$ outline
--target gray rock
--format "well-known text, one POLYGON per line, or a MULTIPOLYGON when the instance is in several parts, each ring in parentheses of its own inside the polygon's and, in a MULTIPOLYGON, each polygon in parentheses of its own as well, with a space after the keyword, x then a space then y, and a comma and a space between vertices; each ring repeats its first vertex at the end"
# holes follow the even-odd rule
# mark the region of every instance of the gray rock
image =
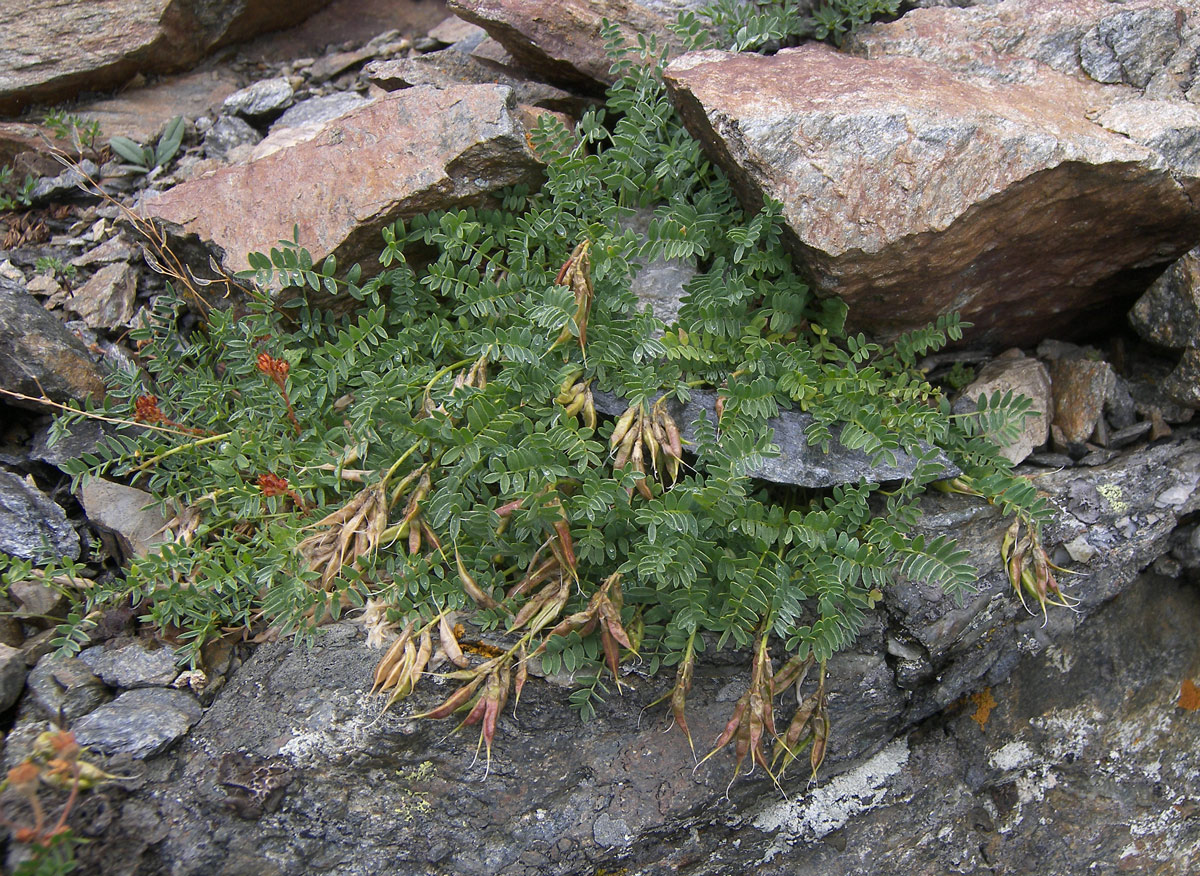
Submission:
MULTIPOLYGON (((698 271, 694 263, 680 259, 669 259, 658 258, 640 268, 631 282, 630 287, 642 305, 649 304, 653 315, 665 323, 668 327, 676 323, 687 283, 697 275, 698 271)), ((653 211, 639 210, 625 227, 631 227, 644 239, 653 216, 653 211)))
POLYGON ((25 559, 78 559, 80 552, 79 537, 62 508, 39 490, 16 475, 0 468, 0 551, 25 559))
POLYGON ((766 798, 743 812, 713 807, 690 822, 639 843, 632 854, 613 853, 598 866, 624 868, 632 876, 652 876, 682 870, 700 876, 753 872, 762 876, 816 876, 833 872, 864 876, 890 876, 897 873, 1025 873, 1036 860, 1039 873, 1144 872, 1189 876, 1200 853, 1200 840, 1187 803, 1200 793, 1200 776, 1190 755, 1200 743, 1200 724, 1180 705, 1181 679, 1191 679, 1200 651, 1187 626, 1168 619, 1195 616, 1200 609, 1197 591, 1173 580, 1145 575, 1118 600, 1094 615, 1074 638, 1050 641, 1033 636, 1009 681, 988 687, 918 732, 900 736, 840 776, 799 791, 788 801, 766 798))
MULTIPOLYGON (((806 430, 815 422, 811 414, 795 411, 784 411, 766 423, 773 431, 772 443, 779 449, 778 455, 768 457, 748 472, 752 476, 778 483, 813 488, 825 488, 848 483, 856 484, 864 479, 876 482, 899 480, 911 477, 919 461, 910 453, 898 452, 894 461, 874 460, 864 451, 845 447, 840 441, 841 426, 831 427, 832 439, 828 452, 809 443, 806 430)), ((678 425, 684 442, 695 442, 698 419, 703 415, 710 424, 716 422, 716 393, 708 390, 693 390, 689 403, 682 405, 673 400, 667 403, 667 409, 678 425)), ((604 392, 597 392, 594 399, 598 411, 613 416, 620 415, 628 406, 625 400, 604 392)), ((944 477, 953 477, 961 471, 939 451, 933 461, 940 466, 944 477)))
POLYGON ((168 686, 174 681, 179 672, 171 648, 159 645, 151 645, 141 639, 128 639, 107 642, 84 650, 79 654, 79 659, 89 666, 105 683, 112 687, 126 689, 154 686, 168 686))
POLYGON ((1190 251, 1166 270, 1138 300, 1129 313, 1130 326, 1146 341, 1171 351, 1180 352, 1195 340, 1200 331, 1200 247, 1190 251))
POLYGON ((75 722, 73 729, 80 744, 105 754, 127 754, 138 759, 150 758, 164 751, 185 734, 202 716, 202 708, 191 694, 168 688, 141 688, 124 693, 75 722))
POLYGON ((140 255, 140 251, 136 250, 127 238, 120 233, 107 239, 98 246, 72 259, 70 263, 76 267, 90 267, 96 265, 105 265, 117 262, 127 262, 140 255))
POLYGON ((217 119, 206 133, 204 139, 206 154, 210 157, 225 160, 235 148, 242 146, 253 146, 263 139, 262 134, 241 117, 224 115, 217 119))
POLYGON ((90 479, 80 488, 79 499, 92 526, 116 534, 124 558, 143 556, 168 538, 162 532, 166 520, 151 494, 136 488, 100 479, 90 479))
POLYGON ((1181 356, 1175 368, 1163 383, 1163 389, 1172 400, 1191 409, 1200 409, 1200 341, 1188 347, 1181 356))
POLYGON ((28 671, 23 654, 20 649, 4 644, 0 644, 0 713, 6 712, 17 700, 24 688, 28 671))
POLYGON ((111 693, 83 662, 76 658, 49 655, 41 658, 30 672, 27 683, 34 701, 41 711, 41 716, 53 720, 62 719, 69 725, 111 699, 111 693))
MULTIPOLYGON (((326 628, 312 650, 296 650, 287 641, 261 646, 232 679, 203 718, 171 755, 146 765, 147 786, 136 796, 174 826, 152 854, 179 876, 212 872, 224 862, 272 858, 283 873, 341 869, 361 876, 427 867, 464 876, 513 872, 550 876, 624 867, 655 875, 685 866, 709 873, 758 872, 734 854, 777 867, 791 865, 798 855, 829 855, 838 830, 852 830, 878 806, 906 800, 934 776, 982 788, 1043 779, 998 752, 1016 740, 1078 778, 1080 794, 1096 791, 1088 764, 1070 765, 1074 710, 1092 704, 1117 721, 1117 705, 1133 709, 1111 727, 1081 711, 1090 757, 1124 770, 1133 754, 1149 767, 1163 751, 1172 782, 1188 759, 1195 727, 1177 712, 1149 737, 1150 745, 1106 761, 1120 727, 1147 729, 1169 712, 1175 696, 1140 697, 1138 678, 1177 690, 1197 660, 1195 636, 1175 619, 1194 615, 1195 593, 1151 591, 1119 602, 1103 616, 1118 625, 1101 634, 1089 619, 1116 594, 1129 592, 1138 570, 1168 550, 1176 523, 1200 508, 1200 441, 1178 440, 1142 450, 1106 467, 1039 477, 1056 513, 1045 534, 1048 548, 1066 540, 1091 549, 1064 586, 1081 600, 1080 611, 1029 617, 1013 597, 997 553, 1007 522, 992 508, 970 497, 935 495, 923 501, 925 532, 957 534, 980 570, 979 591, 960 605, 938 589, 902 584, 890 589, 853 647, 829 661, 832 745, 816 785, 801 768, 782 785, 800 809, 779 811, 777 791, 754 775, 728 786, 733 761, 725 753, 696 768, 683 734, 668 731, 663 706, 642 712, 671 682, 627 674, 628 690, 600 705, 597 720, 580 726, 570 714, 563 690, 535 679, 526 686, 517 712, 502 715, 486 781, 471 737, 447 735, 447 726, 406 718, 441 701, 449 690, 429 683, 381 718, 379 702, 366 697, 376 653, 365 650, 359 628, 343 623, 326 628), (944 770, 922 761, 950 739, 928 731, 906 738, 909 728, 951 707, 942 720, 977 746, 944 770), (1000 687, 1008 676, 1038 679, 1048 672, 1033 703, 1000 687), (287 786, 274 813, 252 805, 273 793, 272 776, 302 776, 287 786), (234 780, 221 766, 228 762, 260 764, 263 772, 234 780), (988 686, 999 706, 987 717, 986 698, 951 706, 988 686), (1039 651, 1047 661, 1022 676, 1022 657, 1039 651), (354 789, 371 788, 369 808, 357 806, 354 789), (1183 733, 1184 745, 1171 749, 1170 729, 1183 733)), ((747 679, 740 655, 723 654, 700 663, 689 702, 688 720, 700 749, 719 733, 747 679)), ((902 842, 941 862, 979 847, 929 842, 925 809, 882 809, 912 819, 902 842)), ((993 824, 1014 824, 1022 843, 1035 841, 1037 817, 1053 812, 1038 799, 1015 821, 1011 788, 994 798, 993 824)), ((943 801, 953 831, 971 830, 955 816, 964 797, 957 792, 943 801)), ((1180 812, 1149 830, 1156 839, 1189 822, 1180 812)), ((868 831, 878 871, 887 874, 884 839, 868 831)), ((1169 801, 1195 793, 1191 785, 1175 783, 1169 801)), ((946 872, 940 862, 912 872, 946 872)))
MULTIPOLYGON (((0 276, 0 388, 35 398, 45 395, 54 401, 63 402, 88 398, 99 400, 106 394, 103 377, 84 343, 74 336, 19 285, 0 276)), ((5 396, 3 403, 38 409, 38 404, 5 396)))
POLYGON ((288 109, 271 127, 271 132, 283 128, 311 124, 322 124, 337 118, 350 111, 370 103, 371 99, 352 92, 337 92, 332 94, 308 99, 298 103, 288 109))
POLYGON ((1050 375, 1041 361, 1025 356, 1018 349, 1014 355, 1004 354, 982 368, 973 382, 962 391, 963 401, 955 404, 955 412, 976 411, 978 398, 982 395, 991 398, 996 391, 1002 394, 1010 392, 1030 398, 1033 403, 1034 416, 1027 418, 1017 439, 1002 448, 1002 453, 1013 464, 1021 463, 1036 448, 1045 443, 1049 435, 1050 416, 1053 410, 1050 375))
POLYGON ((222 106, 224 112, 251 120, 265 121, 280 115, 292 101, 294 91, 287 77, 277 77, 271 79, 261 80, 234 93, 225 99, 222 106))
POLYGON ((30 200, 37 205, 59 200, 76 198, 91 192, 91 185, 87 180, 97 181, 100 177, 100 168, 89 159, 82 159, 77 166, 67 168, 56 176, 39 179, 30 193, 30 200))
POLYGON ((1173 8, 1150 8, 1118 11, 1103 18, 1085 34, 1079 46, 1080 65, 1096 81, 1106 83, 1125 83, 1144 89, 1173 55, 1181 43, 1180 21, 1173 8))
POLYGON ((75 289, 65 304, 67 309, 79 315, 86 325, 92 328, 114 329, 124 327, 133 318, 137 291, 137 273, 128 262, 117 262, 104 266, 85 282, 75 289))
POLYGON ((93 419, 86 419, 72 424, 53 444, 52 437, 55 431, 53 426, 47 425, 35 435, 29 449, 29 458, 59 467, 69 460, 77 459, 85 453, 94 453, 102 437, 122 433, 132 433, 133 429, 124 429, 93 419))

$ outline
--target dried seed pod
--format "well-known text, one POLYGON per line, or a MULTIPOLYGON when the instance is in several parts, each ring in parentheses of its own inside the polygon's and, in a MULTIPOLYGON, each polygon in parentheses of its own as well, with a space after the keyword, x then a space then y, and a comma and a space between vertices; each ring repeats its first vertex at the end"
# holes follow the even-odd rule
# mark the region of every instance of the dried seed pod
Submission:
POLYGON ((469 661, 464 654, 458 641, 453 631, 453 613, 443 613, 439 619, 439 642, 443 651, 451 662, 464 670, 469 667, 469 661))
POLYGON ((614 426, 613 432, 610 438, 610 448, 615 449, 622 444, 629 432, 634 427, 634 421, 639 412, 638 406, 631 406, 619 417, 614 426))
POLYGON ((499 607, 498 603, 489 595, 484 592, 469 573, 456 546, 455 553, 456 565, 462 587, 475 603, 481 607, 491 609, 499 607))

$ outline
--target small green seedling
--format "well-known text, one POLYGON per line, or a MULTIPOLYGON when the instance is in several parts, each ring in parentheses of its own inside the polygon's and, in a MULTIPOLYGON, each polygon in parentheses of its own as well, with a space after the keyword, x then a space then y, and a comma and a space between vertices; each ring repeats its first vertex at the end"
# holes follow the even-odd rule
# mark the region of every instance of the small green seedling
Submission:
POLYGON ((181 144, 185 128, 183 116, 177 116, 169 122, 154 147, 143 146, 128 138, 118 136, 110 139, 109 144, 113 151, 127 162, 127 167, 146 174, 156 168, 164 166, 177 154, 181 144))

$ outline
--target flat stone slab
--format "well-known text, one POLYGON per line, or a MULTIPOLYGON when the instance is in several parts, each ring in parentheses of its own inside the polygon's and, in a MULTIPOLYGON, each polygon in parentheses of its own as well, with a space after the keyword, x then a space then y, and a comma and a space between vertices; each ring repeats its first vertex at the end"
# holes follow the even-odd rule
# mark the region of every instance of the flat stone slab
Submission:
POLYGON ((281 239, 292 239, 293 226, 298 223, 300 240, 318 264, 331 253, 343 267, 360 260, 369 268, 381 247, 380 228, 400 218, 479 202, 488 194, 510 185, 535 182, 541 167, 526 144, 524 132, 513 111, 510 89, 502 86, 466 85, 442 90, 422 86, 391 94, 314 129, 287 129, 304 132, 304 138, 246 163, 224 168, 146 199, 144 213, 215 244, 225 269, 236 271, 248 268, 247 251, 268 251, 281 239))

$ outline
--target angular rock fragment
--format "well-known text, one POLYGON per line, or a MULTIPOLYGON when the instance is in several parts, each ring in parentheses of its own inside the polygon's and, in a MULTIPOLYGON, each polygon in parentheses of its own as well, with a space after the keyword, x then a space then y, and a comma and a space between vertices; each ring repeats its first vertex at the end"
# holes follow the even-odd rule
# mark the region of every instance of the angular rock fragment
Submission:
POLYGON ((80 489, 79 499, 90 522, 98 528, 115 535, 121 558, 143 556, 166 539, 162 534, 166 519, 156 505, 153 495, 136 488, 101 479, 90 479, 80 489))
POLYGON ((289 107, 272 125, 272 131, 282 128, 313 124, 323 124, 341 116, 370 102, 370 99, 353 92, 337 92, 325 96, 311 98, 289 107))
POLYGON ((962 395, 967 405, 955 404, 955 410, 976 410, 975 404, 981 395, 990 397, 996 392, 1027 396, 1032 400, 1034 415, 1026 419, 1019 435, 1015 441, 1002 447, 1001 453, 1013 464, 1020 463, 1037 447, 1045 443, 1048 437, 1053 405, 1050 376, 1046 368, 1039 360, 1025 356, 1018 350, 996 358, 981 369, 974 381, 963 390, 962 395))
POLYGON ((7 711, 17 700, 24 688, 28 670, 24 660, 24 656, 20 650, 5 644, 0 644, 0 713, 7 711))
POLYGON ((235 271, 248 267, 246 252, 269 250, 280 238, 289 239, 297 222, 300 240, 318 263, 332 253, 343 267, 362 259, 368 269, 379 251, 379 228, 398 219, 427 211, 476 203, 501 187, 537 180, 540 170, 513 112, 510 89, 500 86, 463 86, 443 90, 419 87, 392 94, 329 122, 305 140, 242 165, 225 168, 177 186, 145 201, 145 213, 215 243, 225 268, 235 271))
POLYGON ((1055 403, 1052 426, 1067 443, 1081 443, 1090 440, 1101 420, 1105 401, 1111 391, 1116 378, 1109 363, 1082 355, 1071 355, 1050 361, 1049 372, 1053 388, 1055 403))
MULTIPOLYGON (((90 398, 98 400, 105 394, 104 380, 86 346, 16 283, 0 277, 0 388, 37 398, 43 394, 57 402, 90 398)), ((37 409, 39 405, 4 396, 4 403, 37 409)))
POLYGON ((1200 408, 1200 248, 1191 251, 1169 268, 1141 297, 1129 314, 1130 324, 1141 337, 1157 346, 1182 353, 1175 370, 1162 381, 1161 388, 1177 403, 1193 408, 1200 408))
POLYGON ((185 734, 202 715, 202 708, 192 695, 179 690, 163 688, 140 688, 124 693, 75 722, 73 729, 80 744, 106 754, 126 753, 138 759, 145 759, 160 753, 185 734))
POLYGON ((137 287, 137 273, 128 262, 118 262, 106 265, 73 292, 66 302, 67 309, 77 313, 90 328, 116 328, 126 325, 134 316, 137 287))
POLYGON ((291 85, 286 77, 278 77, 256 82, 230 95, 224 100, 222 107, 225 112, 254 121, 263 121, 280 115, 291 102, 294 93, 291 85))
POLYGON ((850 305, 852 324, 888 338, 954 311, 973 323, 968 342, 1028 347, 1049 334, 1078 334, 1111 324, 1114 310, 1200 237, 1200 178, 1173 166, 1161 153, 1090 121, 1095 86, 1040 68, 1037 85, 954 74, 922 58, 889 56, 869 60, 841 54, 825 46, 809 45, 768 58, 709 52, 686 56, 667 68, 667 83, 686 123, 733 178, 744 201, 753 207, 769 198, 780 201, 795 250, 811 268, 819 291, 842 296, 850 305))
POLYGON ((61 507, 23 479, 0 468, 0 551, 24 559, 56 560, 64 558, 77 559, 80 554, 80 544, 78 535, 61 507))
POLYGON ((62 718, 73 726, 75 721, 111 699, 111 693, 79 658, 48 655, 38 660, 28 677, 28 686, 34 701, 44 715, 52 719, 62 718))
POLYGON ((172 649, 165 646, 154 647, 140 639, 130 639, 125 641, 109 642, 83 650, 78 657, 107 684, 113 687, 129 689, 151 686, 168 686, 178 674, 172 649))

